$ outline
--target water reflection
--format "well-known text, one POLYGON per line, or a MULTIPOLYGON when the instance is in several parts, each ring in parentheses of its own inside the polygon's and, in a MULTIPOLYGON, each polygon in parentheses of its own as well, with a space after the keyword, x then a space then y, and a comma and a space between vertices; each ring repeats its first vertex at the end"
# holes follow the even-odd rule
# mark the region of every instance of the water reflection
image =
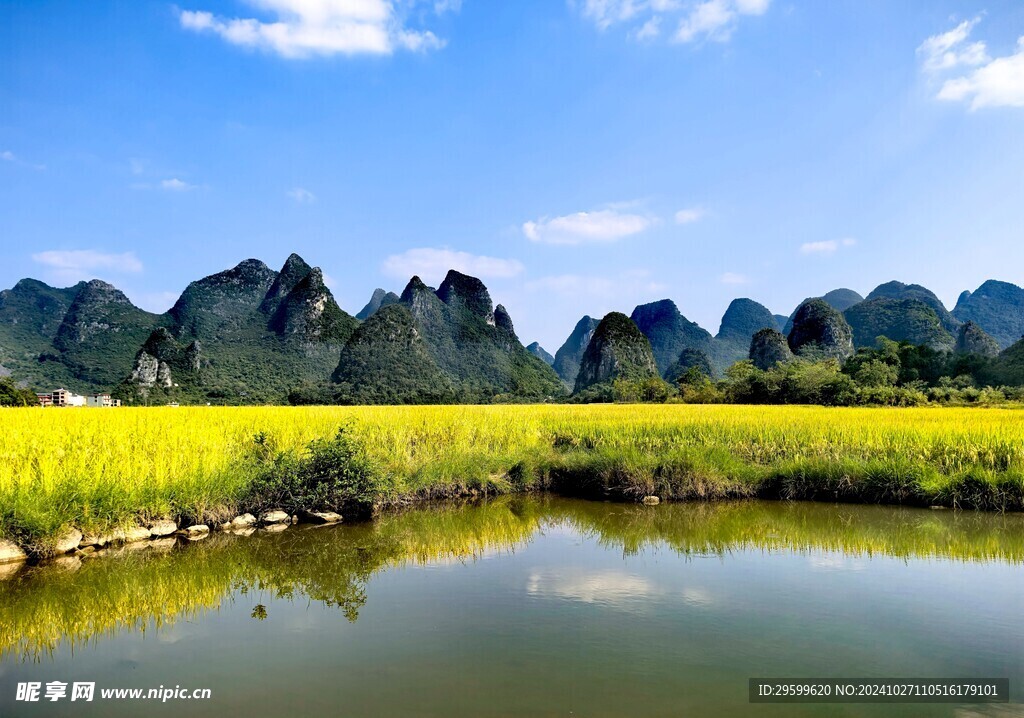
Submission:
MULTIPOLYGON (((806 553, 812 571, 861 571, 873 556, 1016 564, 1024 561, 1024 518, 1020 516, 802 503, 746 502, 643 507, 513 495, 479 504, 445 504, 382 517, 369 524, 322 528, 293 528, 281 533, 261 532, 247 538, 216 534, 201 542, 124 552, 115 558, 58 561, 50 566, 24 569, 0 582, 0 656, 42 660, 64 641, 75 646, 122 632, 162 627, 219 609, 225 601, 252 601, 246 608, 254 621, 266 619, 272 599, 300 598, 333 607, 354 622, 367 601, 367 586, 374 575, 389 567, 469 562, 522 549, 540 532, 569 531, 631 556, 666 548, 695 560, 743 551, 806 553)), ((528 575, 527 594, 631 611, 658 601, 666 589, 647 576, 606 566, 597 571, 571 567, 561 570, 539 569, 528 575)), ((669 598, 696 607, 713 605, 716 597, 698 585, 673 590, 669 598)))

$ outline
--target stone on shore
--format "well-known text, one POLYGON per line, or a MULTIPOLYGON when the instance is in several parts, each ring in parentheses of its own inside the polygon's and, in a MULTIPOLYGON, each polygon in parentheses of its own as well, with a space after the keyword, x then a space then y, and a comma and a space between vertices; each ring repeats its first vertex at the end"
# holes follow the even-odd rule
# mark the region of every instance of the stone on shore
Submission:
POLYGON ((56 554, 65 554, 77 548, 80 544, 83 538, 83 533, 75 528, 72 528, 57 538, 54 545, 54 550, 56 554))
POLYGON ((642 502, 645 505, 651 506, 660 504, 660 497, 651 495, 643 497, 642 502))
POLYGON ((280 524, 285 522, 289 522, 291 518, 289 514, 283 511, 277 510, 273 510, 261 514, 260 521, 265 524, 280 524))
POLYGON ((0 539, 0 564, 12 562, 21 562, 27 560, 27 554, 16 544, 10 541, 0 539))
POLYGON ((150 530, 142 527, 133 527, 120 532, 119 539, 126 543, 135 543, 141 541, 148 540, 151 536, 150 530))
POLYGON ((104 535, 92 534, 88 534, 83 536, 79 544, 79 548, 92 547, 104 547, 109 541, 111 537, 104 535))
POLYGON ((177 529, 177 525, 174 521, 163 519, 150 523, 149 528, 151 536, 158 537, 168 536, 174 533, 177 529))
POLYGON ((300 520, 307 523, 320 524, 332 524, 342 522, 343 517, 337 513, 328 511, 324 512, 314 512, 304 511, 299 514, 300 520))
POLYGON ((257 520, 251 513, 246 513, 235 517, 230 523, 232 528, 244 528, 256 524, 257 520))
POLYGON ((177 533, 188 538, 193 538, 199 536, 208 534, 210 530, 207 525, 200 524, 196 525, 191 525, 178 531, 177 533))

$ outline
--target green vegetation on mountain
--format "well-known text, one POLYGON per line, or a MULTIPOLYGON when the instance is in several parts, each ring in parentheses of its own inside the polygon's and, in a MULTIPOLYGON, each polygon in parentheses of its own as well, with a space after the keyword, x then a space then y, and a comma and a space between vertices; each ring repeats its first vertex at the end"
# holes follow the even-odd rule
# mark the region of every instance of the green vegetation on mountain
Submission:
POLYGON ((134 306, 122 292, 102 281, 92 280, 83 286, 68 309, 58 329, 53 342, 55 353, 44 355, 47 361, 54 361, 64 365, 75 379, 97 386, 113 386, 131 370, 134 350, 143 342, 157 323, 159 318, 134 306))
POLYGON ((951 334, 955 334, 960 323, 946 308, 939 298, 931 291, 921 285, 911 284, 906 284, 896 281, 892 281, 878 286, 868 295, 867 300, 882 299, 880 298, 899 300, 919 300, 934 310, 938 317, 943 328, 951 334))
POLYGON ((553 356, 549 353, 537 342, 534 342, 527 346, 527 351, 543 361, 550 366, 553 365, 555 360, 553 356))
POLYGON ((597 320, 589 316, 585 316, 578 321, 570 335, 556 353, 552 367, 560 378, 567 389, 572 390, 575 384, 582 358, 598 324, 597 320))
POLYGON ((62 385, 77 391, 84 391, 92 387, 86 382, 75 378, 67 367, 59 362, 53 343, 59 327, 76 296, 87 283, 81 282, 73 287, 57 289, 35 279, 22 279, 12 289, 0 291, 0 366, 11 373, 17 381, 26 382, 31 386, 62 385), (43 356, 50 357, 51 361, 43 361, 43 356))
POLYGON ((874 346, 878 337, 883 336, 895 341, 903 341, 916 345, 927 345, 940 350, 951 350, 955 340, 944 328, 938 315, 931 306, 918 299, 893 299, 884 297, 868 299, 847 309, 844 315, 853 332, 854 346, 859 347, 874 346))
POLYGON ((455 400, 456 395, 452 383, 435 363, 409 309, 400 303, 382 307, 372 314, 356 331, 343 350, 333 378, 338 385, 335 402, 345 404, 406 404, 449 403, 455 400))
POLYGON ((764 371, 771 369, 778 364, 792 360, 793 356, 785 336, 775 329, 765 328, 755 333, 751 339, 748 351, 748 358, 757 369, 764 371))
POLYGON ((235 267, 192 283, 162 320, 165 331, 151 335, 146 347, 140 349, 116 394, 129 403, 162 403, 166 401, 225 404, 282 403, 293 388, 304 383, 325 384, 335 369, 342 348, 359 323, 340 309, 323 281, 321 272, 293 253, 277 273, 258 260, 246 260, 235 267))
MULTIPOLYGON (((737 361, 745 360, 748 356, 752 337, 759 331, 767 328, 776 329, 776 319, 766 307, 748 298, 740 298, 732 301, 723 316, 719 330, 713 341, 713 356, 720 371, 723 371, 737 361)), ((666 379, 674 383, 673 379, 666 374, 666 379)))
POLYGON ((998 342, 973 321, 967 321, 959 328, 955 348, 955 352, 960 355, 976 355, 989 358, 999 356, 1000 348, 998 342))
POLYGON ((649 341, 632 320, 620 312, 612 312, 605 316, 598 325, 584 353, 575 385, 575 394, 580 395, 589 390, 589 394, 585 398, 603 399, 606 392, 616 381, 639 382, 654 380, 661 383, 658 370, 649 341))
POLYGON ((14 381, 10 376, 0 376, 0 407, 28 407, 37 405, 37 398, 34 392, 17 386, 14 381))
POLYGON ((812 299, 803 303, 797 310, 793 319, 793 325, 787 339, 790 349, 794 354, 812 359, 825 358, 844 360, 852 354, 854 349, 851 328, 841 313, 822 299, 812 299))
POLYGON ((418 403, 426 401, 448 401, 543 400, 565 395, 565 390, 552 368, 525 349, 516 336, 511 317, 501 305, 493 307, 488 290, 480 280, 452 270, 436 292, 414 276, 405 289, 399 305, 384 306, 367 320, 342 354, 334 378, 341 386, 339 396, 343 401, 386 402, 418 403), (392 362, 401 376, 392 379, 392 362))
POLYGON ((711 334, 696 324, 685 318, 672 300, 666 299, 638 306, 633 311, 630 318, 649 341, 659 372, 665 373, 678 358, 684 349, 689 348, 701 350, 710 356, 713 352, 711 334))
MULTIPOLYGON (((853 290, 845 288, 839 288, 828 292, 820 297, 810 297, 804 300, 797 308, 812 299, 818 298, 824 301, 838 311, 842 312, 864 300, 860 294, 853 290)), ((779 327, 783 334, 788 335, 792 328, 792 320, 796 313, 795 309, 792 314, 787 318, 783 318, 779 327)))
POLYGON ((677 359, 664 375, 665 380, 674 385, 685 375, 693 370, 709 378, 714 376, 714 368, 711 360, 706 353, 698 349, 687 348, 682 351, 677 359))
POLYGON ((963 322, 972 321, 983 329, 996 340, 1001 348, 1008 348, 1024 336, 1024 289, 1010 283, 992 280, 988 280, 972 293, 963 292, 952 313, 955 318, 963 322))

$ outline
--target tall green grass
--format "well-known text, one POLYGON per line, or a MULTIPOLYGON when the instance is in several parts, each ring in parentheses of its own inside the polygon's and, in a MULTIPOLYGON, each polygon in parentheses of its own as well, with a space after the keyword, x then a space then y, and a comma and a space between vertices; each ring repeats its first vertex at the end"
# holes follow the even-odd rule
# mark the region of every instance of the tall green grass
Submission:
POLYGON ((648 494, 684 499, 769 495, 782 497, 952 506, 1019 511, 1024 505, 1024 414, 1015 409, 898 409, 660 405, 542 406, 151 408, 110 410, 0 409, 0 533, 26 543, 41 543, 71 524, 91 531, 157 516, 212 520, 248 506, 254 483, 280 455, 304 461, 310 441, 332 438, 343 425, 373 463, 381 504, 474 492, 497 493, 534 488, 629 500, 648 494))

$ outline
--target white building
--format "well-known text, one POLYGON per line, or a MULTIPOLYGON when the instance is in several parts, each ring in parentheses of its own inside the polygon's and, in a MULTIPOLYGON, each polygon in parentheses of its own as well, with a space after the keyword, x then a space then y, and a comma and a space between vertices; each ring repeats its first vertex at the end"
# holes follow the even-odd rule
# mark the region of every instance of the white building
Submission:
POLYGON ((75 407, 86 406, 86 397, 75 394, 67 389, 61 388, 51 393, 52 406, 60 407, 75 407))

